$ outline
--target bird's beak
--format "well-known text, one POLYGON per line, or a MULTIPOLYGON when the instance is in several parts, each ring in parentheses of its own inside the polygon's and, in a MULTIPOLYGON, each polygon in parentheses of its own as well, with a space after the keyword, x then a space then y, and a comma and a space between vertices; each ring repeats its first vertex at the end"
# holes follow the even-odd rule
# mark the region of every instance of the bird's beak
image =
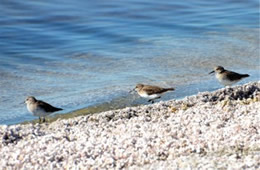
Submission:
POLYGON ((210 74, 211 74, 215 72, 214 70, 209 73, 210 74))
POLYGON ((128 92, 131 93, 135 91, 135 88, 131 90, 128 92))
POLYGON ((25 104, 25 101, 22 102, 18 104, 25 104))

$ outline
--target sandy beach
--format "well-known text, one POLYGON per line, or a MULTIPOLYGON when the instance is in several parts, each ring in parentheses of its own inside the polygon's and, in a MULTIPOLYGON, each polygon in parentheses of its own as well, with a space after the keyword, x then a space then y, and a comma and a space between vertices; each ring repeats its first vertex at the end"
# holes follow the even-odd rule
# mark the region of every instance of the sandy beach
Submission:
POLYGON ((252 82, 244 85, 225 88, 212 92, 203 92, 196 95, 187 97, 181 100, 173 100, 117 110, 110 111, 63 120, 60 119, 52 123, 40 124, 13 125, 9 126, 0 125, 0 169, 105 169, 199 169, 260 169, 260 82, 252 82))

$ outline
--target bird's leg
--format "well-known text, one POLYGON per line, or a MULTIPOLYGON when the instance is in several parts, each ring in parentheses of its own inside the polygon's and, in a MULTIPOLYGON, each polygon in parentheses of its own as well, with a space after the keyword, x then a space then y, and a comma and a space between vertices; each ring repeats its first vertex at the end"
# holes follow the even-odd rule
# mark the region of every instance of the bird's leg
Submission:
POLYGON ((153 104, 154 103, 154 99, 149 99, 148 102, 151 102, 153 104))
POLYGON ((158 97, 157 97, 153 99, 149 99, 148 102, 151 102, 153 104, 155 99, 158 99, 162 97, 160 96, 158 97))
POLYGON ((43 122, 45 122, 46 121, 44 116, 43 118, 43 122))
POLYGON ((39 117, 39 123, 41 123, 41 117, 39 117))

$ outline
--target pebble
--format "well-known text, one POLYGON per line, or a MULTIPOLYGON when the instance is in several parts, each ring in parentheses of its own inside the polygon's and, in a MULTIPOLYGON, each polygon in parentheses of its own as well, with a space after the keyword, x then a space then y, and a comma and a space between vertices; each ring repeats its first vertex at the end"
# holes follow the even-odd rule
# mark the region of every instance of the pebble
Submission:
POLYGON ((0 169, 122 169, 242 169, 248 168, 255 169, 260 167, 260 136, 259 132, 260 126, 260 103, 259 99, 260 93, 260 82, 253 82, 240 86, 220 89, 214 92, 203 92, 193 96, 186 97, 182 100, 163 101, 150 105, 132 107, 90 115, 77 117, 66 120, 58 120, 50 124, 22 125, 0 126, 0 169))

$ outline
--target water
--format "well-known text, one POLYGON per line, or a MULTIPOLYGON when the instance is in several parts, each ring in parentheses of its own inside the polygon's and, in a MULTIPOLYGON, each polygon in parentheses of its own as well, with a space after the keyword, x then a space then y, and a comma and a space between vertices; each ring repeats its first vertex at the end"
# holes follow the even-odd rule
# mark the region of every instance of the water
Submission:
POLYGON ((259 0, 246 1, 226 0, 212 1, 200 0, 176 1, 136 0, 85 1, 81 0, 68 2, 59 0, 45 1, 27 1, 9 0, 1 2, 0 9, 0 124, 12 124, 34 119, 26 109, 25 105, 20 104, 29 94, 64 109, 63 114, 73 110, 111 101, 116 98, 131 98, 132 103, 146 103, 146 101, 128 94, 128 91, 134 87, 136 83, 146 83, 168 87, 176 87, 176 92, 167 94, 163 99, 181 98, 187 95, 195 94, 200 91, 210 91, 223 87, 217 83, 214 77, 207 74, 216 65, 222 65, 227 68, 239 72, 252 75, 239 84, 260 79, 259 35, 259 0))

